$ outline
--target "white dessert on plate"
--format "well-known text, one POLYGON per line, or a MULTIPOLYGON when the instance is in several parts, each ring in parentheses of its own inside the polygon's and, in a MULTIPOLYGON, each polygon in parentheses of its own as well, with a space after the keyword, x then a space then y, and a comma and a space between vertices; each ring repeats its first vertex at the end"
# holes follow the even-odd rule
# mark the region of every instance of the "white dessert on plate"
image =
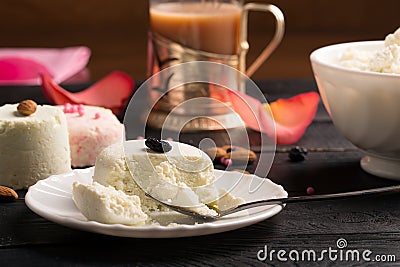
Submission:
MULTIPOLYGON (((133 140, 120 144, 114 144, 103 150, 97 158, 93 178, 93 183, 98 183, 104 186, 110 186, 125 193, 130 196, 137 196, 140 200, 142 211, 151 217, 157 216, 163 213, 172 213, 169 209, 146 196, 143 189, 158 199, 176 205, 184 206, 203 214, 216 215, 215 211, 209 208, 205 203, 221 204, 224 208, 240 204, 242 200, 215 188, 213 183, 215 179, 214 168, 211 159, 202 151, 195 147, 183 143, 171 142, 172 150, 164 153, 155 152, 147 148, 144 140, 133 140)), ((172 215, 180 217, 178 212, 172 215)), ((155 221, 148 220, 149 224, 155 221)), ((109 221, 105 223, 113 223, 109 221)))
POLYGON ((143 207, 147 208, 150 210, 155 210, 159 208, 159 205, 150 199, 146 197, 144 193, 137 184, 131 175, 125 160, 123 148, 123 144, 119 143, 110 146, 104 149, 99 155, 96 160, 95 168, 93 177, 93 181, 101 184, 107 186, 109 185, 130 195, 137 195, 140 199, 143 207))
MULTIPOLYGON (((187 202, 193 206, 205 206, 197 194, 193 192, 192 188, 200 188, 212 184, 215 178, 211 159, 202 151, 193 146, 176 142, 169 142, 172 146, 172 150, 165 153, 154 152, 146 147, 145 140, 134 140, 120 144, 115 144, 108 147, 100 153, 96 161, 93 180, 104 185, 110 185, 129 194, 137 195, 141 198, 142 206, 145 211, 156 211, 164 209, 157 203, 145 196, 143 189, 157 198, 163 201, 167 201, 183 205, 187 202)), ((216 195, 214 199, 206 194, 213 194, 212 190, 208 190, 200 198, 210 198, 209 203, 217 197, 216 195)))
POLYGON ((17 111, 18 104, 6 104, 0 108, 0 184, 8 186, 17 189, 27 188, 35 183, 39 180, 49 177, 50 175, 68 172, 71 170, 70 153, 67 125, 65 115, 60 109, 53 106, 43 105, 38 105, 36 111, 32 114, 28 116, 23 115, 17 111))
POLYGON ((95 182, 88 185, 81 184, 77 182, 73 182, 73 199, 76 205, 82 213, 87 219, 104 223, 117 223, 129 225, 144 225, 147 219, 147 215, 142 211, 139 197, 134 195, 127 195, 123 192, 111 186, 104 186, 95 182))

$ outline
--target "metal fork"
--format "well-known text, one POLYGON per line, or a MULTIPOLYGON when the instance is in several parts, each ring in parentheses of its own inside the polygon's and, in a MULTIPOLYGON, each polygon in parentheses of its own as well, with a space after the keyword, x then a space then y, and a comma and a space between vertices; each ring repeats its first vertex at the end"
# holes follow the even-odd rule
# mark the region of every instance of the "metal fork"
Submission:
POLYGON ((288 197, 284 198, 268 199, 249 202, 241 204, 235 207, 230 208, 225 210, 221 210, 215 205, 210 205, 206 204, 209 208, 216 211, 218 215, 209 215, 201 214, 193 210, 188 207, 183 207, 169 204, 161 201, 157 199, 146 193, 146 196, 167 207, 173 210, 200 220, 203 221, 211 221, 216 220, 225 216, 231 214, 244 210, 256 207, 268 205, 281 205, 290 203, 294 203, 307 202, 328 200, 343 199, 352 197, 363 196, 382 193, 391 193, 400 192, 400 184, 395 186, 391 186, 372 189, 363 190, 346 192, 342 193, 326 194, 307 196, 288 197))

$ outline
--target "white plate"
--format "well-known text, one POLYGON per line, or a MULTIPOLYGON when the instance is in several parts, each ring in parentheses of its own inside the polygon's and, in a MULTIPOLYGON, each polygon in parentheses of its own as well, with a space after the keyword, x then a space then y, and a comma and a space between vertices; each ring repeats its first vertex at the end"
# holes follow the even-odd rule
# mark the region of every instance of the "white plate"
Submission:
MULTIPOLYGON (((164 238, 205 235, 233 230, 253 224, 269 218, 283 210, 281 205, 274 205, 261 207, 250 209, 246 212, 242 212, 228 216, 216 221, 198 224, 179 224, 175 226, 160 226, 156 225, 136 226, 129 226, 118 224, 105 224, 93 221, 88 221, 76 207, 72 199, 72 182, 77 181, 84 183, 91 183, 94 167, 84 169, 77 169, 69 173, 51 176, 44 180, 38 182, 29 188, 25 198, 25 202, 30 209, 39 215, 53 222, 72 228, 87 231, 116 236, 146 238, 164 238)), ((234 196, 243 198, 246 202, 268 198, 273 198, 286 197, 287 193, 282 186, 278 185, 267 179, 260 178, 254 175, 244 175, 243 177, 231 192, 234 196), (251 190, 255 185, 257 186, 257 190, 251 190)), ((223 171, 215 170, 216 174, 219 174, 229 184, 228 180, 242 174, 237 172, 226 172, 221 175, 223 171)))

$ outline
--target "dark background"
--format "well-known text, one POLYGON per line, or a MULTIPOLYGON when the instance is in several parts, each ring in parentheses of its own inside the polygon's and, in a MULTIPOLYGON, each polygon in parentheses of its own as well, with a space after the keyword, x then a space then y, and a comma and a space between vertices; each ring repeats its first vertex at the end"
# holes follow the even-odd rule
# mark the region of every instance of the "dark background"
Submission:
MULTIPOLYGON (((116 69, 127 72, 136 79, 144 79, 146 72, 148 13, 148 1, 144 0, 106 0, 0 0, 0 47, 60 47, 78 45, 87 45, 93 52, 88 66, 91 73, 91 79, 96 80, 116 69)), ((267 63, 256 72, 253 78, 286 78, 311 77, 312 73, 309 61, 309 55, 313 49, 329 44, 348 41, 382 39, 400 26, 399 12, 400 8, 400 1, 394 0, 337 0, 333 1, 303 0, 299 1, 287 0, 276 0, 270 2, 281 8, 285 15, 286 23, 286 34, 282 43, 267 63)), ((249 62, 259 53, 265 43, 271 35, 274 28, 272 16, 254 12, 250 20, 250 43, 249 62)), ((251 2, 264 2, 252 0, 251 2)))

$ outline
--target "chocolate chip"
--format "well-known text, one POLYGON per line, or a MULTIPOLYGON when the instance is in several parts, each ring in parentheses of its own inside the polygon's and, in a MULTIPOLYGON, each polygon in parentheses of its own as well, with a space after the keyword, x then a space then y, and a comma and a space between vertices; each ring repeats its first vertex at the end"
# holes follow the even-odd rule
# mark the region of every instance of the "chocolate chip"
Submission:
POLYGON ((165 152, 169 152, 172 148, 172 147, 168 142, 152 137, 150 137, 146 139, 145 144, 148 148, 156 152, 165 153, 165 152))

